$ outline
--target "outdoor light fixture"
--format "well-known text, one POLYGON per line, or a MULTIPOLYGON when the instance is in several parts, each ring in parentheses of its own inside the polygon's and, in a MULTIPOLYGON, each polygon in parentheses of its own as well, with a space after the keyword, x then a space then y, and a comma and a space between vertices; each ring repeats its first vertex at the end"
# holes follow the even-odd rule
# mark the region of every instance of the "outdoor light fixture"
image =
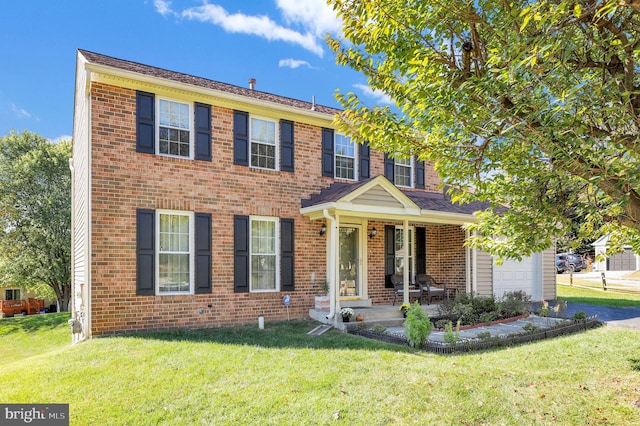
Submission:
POLYGON ((371 239, 376 236, 377 232, 377 230, 374 226, 371 231, 368 236, 369 236, 370 240, 371 239))
POLYGON ((327 228, 325 224, 324 223, 320 229, 319 235, 321 236, 325 235, 325 234, 327 230, 327 228))

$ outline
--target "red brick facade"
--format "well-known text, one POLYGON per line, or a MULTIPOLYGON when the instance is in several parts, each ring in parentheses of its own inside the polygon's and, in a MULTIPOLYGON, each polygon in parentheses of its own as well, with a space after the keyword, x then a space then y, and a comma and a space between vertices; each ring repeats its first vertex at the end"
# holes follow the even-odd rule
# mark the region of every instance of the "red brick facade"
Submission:
MULTIPOLYGON (((318 282, 325 280, 325 236, 319 236, 320 223, 300 216, 300 201, 328 186, 335 180, 321 176, 321 127, 295 122, 295 173, 288 173, 233 165, 233 110, 212 106, 212 162, 189 160, 136 152, 136 94, 134 90, 94 82, 91 86, 91 307, 92 335, 151 329, 219 326, 254 322, 260 314, 269 321, 288 317, 282 299, 284 292, 260 293, 234 293, 233 215, 256 215, 295 219, 295 283, 290 310, 291 317, 306 317, 319 290, 318 282), (211 294, 159 296, 136 296, 136 212, 138 208, 205 212, 212 214, 213 278, 211 294)), ((435 277, 450 282, 464 283, 464 234, 458 225, 429 225, 427 229, 427 268, 435 277)), ((384 239, 380 236, 369 241, 367 257, 368 269, 368 294, 373 303, 391 303, 393 291, 384 287, 384 239)), ((383 173, 384 154, 371 152, 371 176, 383 173)), ((426 165, 426 190, 435 191, 438 183, 433 168, 426 165)), ((369 221, 367 233, 374 227, 384 229, 384 222, 369 221)))

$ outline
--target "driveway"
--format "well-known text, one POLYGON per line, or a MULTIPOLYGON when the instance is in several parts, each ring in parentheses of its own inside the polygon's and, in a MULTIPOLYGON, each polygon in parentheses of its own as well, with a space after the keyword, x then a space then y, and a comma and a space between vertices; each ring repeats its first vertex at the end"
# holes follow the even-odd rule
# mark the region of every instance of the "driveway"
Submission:
MULTIPOLYGON (((610 326, 630 328, 640 330, 640 307, 617 308, 586 304, 574 303, 569 302, 564 317, 571 318, 576 312, 583 311, 589 316, 598 315, 599 320, 605 322, 610 326)), ((614 285, 640 289, 640 280, 634 279, 625 279, 624 277, 634 271, 607 271, 605 274, 608 285, 614 285)), ((582 272, 574 274, 574 277, 601 283, 602 281, 601 272, 582 272)))

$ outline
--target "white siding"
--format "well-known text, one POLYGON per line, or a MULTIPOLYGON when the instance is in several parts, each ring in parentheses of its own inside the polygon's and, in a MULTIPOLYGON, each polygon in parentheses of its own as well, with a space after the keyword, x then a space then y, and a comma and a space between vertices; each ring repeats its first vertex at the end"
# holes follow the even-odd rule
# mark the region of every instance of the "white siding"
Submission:
POLYGON ((85 69, 85 59, 78 53, 76 68, 76 82, 74 106, 73 148, 72 203, 72 309, 73 317, 82 323, 83 333, 73 335, 74 342, 89 337, 90 331, 89 305, 90 267, 90 222, 89 218, 90 208, 90 109, 88 73, 85 69))
POLYGON ((477 295, 484 296, 490 296, 493 291, 493 260, 491 255, 485 252, 476 249, 476 266, 477 270, 476 273, 477 281, 475 289, 477 295))
POLYGON ((542 281, 543 291, 542 296, 544 300, 556 300, 556 279, 555 256, 556 248, 552 247, 542 252, 542 281))

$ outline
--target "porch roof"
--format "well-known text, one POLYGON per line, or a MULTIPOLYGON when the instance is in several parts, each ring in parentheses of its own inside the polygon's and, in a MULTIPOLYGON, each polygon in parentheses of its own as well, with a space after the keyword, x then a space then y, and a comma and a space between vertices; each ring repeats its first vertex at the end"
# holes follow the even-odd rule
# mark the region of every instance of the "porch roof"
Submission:
POLYGON ((314 194, 308 199, 302 201, 301 214, 308 216, 312 220, 323 218, 325 209, 328 213, 375 219, 398 220, 408 219, 413 222, 449 224, 462 224, 475 221, 474 212, 487 208, 487 204, 478 202, 467 204, 454 204, 444 192, 437 193, 405 189, 400 189, 383 176, 381 175, 359 182, 353 183, 336 182, 324 189, 318 194, 314 194))

